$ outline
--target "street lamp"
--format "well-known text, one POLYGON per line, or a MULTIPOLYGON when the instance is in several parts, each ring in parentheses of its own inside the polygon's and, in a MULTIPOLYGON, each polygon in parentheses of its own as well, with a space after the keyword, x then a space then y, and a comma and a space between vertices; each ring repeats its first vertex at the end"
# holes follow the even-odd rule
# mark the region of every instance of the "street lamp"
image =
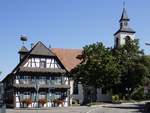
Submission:
POLYGON ((127 97, 129 101, 130 98, 130 94, 131 88, 127 87, 126 89, 127 93, 127 97))

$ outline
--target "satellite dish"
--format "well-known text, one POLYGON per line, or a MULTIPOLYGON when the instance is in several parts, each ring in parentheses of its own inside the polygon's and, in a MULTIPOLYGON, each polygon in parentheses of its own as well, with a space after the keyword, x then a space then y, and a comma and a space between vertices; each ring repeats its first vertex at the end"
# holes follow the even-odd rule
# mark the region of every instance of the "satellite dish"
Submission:
POLYGON ((24 46, 24 42, 27 41, 27 37, 22 35, 21 35, 20 39, 23 43, 24 46))

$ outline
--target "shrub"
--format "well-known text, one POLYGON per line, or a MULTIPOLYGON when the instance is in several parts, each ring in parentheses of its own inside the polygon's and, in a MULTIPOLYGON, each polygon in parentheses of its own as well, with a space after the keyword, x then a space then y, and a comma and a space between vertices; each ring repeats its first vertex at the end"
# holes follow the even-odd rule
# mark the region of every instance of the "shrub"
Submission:
POLYGON ((132 99, 137 100, 145 99, 144 98, 144 88, 140 87, 142 88, 138 88, 132 95, 132 99))
POLYGON ((112 102, 115 103, 120 103, 119 95, 116 95, 112 96, 112 102))

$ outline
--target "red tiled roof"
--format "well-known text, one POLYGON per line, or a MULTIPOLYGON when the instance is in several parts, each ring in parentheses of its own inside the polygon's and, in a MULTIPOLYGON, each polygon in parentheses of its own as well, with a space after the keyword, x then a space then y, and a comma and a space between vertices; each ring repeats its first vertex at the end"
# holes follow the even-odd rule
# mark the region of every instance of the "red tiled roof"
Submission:
POLYGON ((56 55, 68 71, 70 71, 78 65, 78 64, 82 61, 77 58, 80 54, 81 56, 82 50, 83 49, 71 49, 57 48, 51 48, 52 52, 56 54, 56 55))

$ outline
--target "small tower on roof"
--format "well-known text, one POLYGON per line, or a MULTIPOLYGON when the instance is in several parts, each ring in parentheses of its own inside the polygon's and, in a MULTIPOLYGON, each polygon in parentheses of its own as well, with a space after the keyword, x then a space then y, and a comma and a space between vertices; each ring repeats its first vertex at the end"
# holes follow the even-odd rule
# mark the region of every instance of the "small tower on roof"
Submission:
POLYGON ((121 47, 120 46, 125 44, 127 39, 130 39, 134 40, 135 38, 135 31, 131 28, 129 26, 129 22, 130 20, 127 14, 125 7, 125 3, 124 2, 123 10, 120 20, 119 19, 120 26, 119 30, 114 34, 114 38, 115 46, 114 44, 115 48, 121 47))
POLYGON ((27 48, 25 47, 24 42, 27 41, 27 37, 21 35, 20 40, 21 40, 23 44, 21 48, 18 53, 20 54, 20 62, 24 57, 28 52, 29 52, 27 48))

